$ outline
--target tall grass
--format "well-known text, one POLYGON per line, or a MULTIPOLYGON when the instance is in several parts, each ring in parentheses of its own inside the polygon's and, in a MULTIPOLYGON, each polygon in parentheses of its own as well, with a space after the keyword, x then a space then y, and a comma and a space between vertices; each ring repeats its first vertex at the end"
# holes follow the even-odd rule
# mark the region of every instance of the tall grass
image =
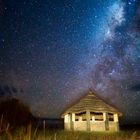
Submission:
POLYGON ((72 131, 56 130, 43 129, 33 128, 31 124, 29 124, 27 128, 19 128, 13 131, 8 130, 7 127, 0 134, 0 140, 138 140, 138 136, 137 132, 133 132, 127 131, 129 132, 121 131, 116 133, 110 132, 76 132, 72 131), (45 131, 45 135, 44 133, 45 131))

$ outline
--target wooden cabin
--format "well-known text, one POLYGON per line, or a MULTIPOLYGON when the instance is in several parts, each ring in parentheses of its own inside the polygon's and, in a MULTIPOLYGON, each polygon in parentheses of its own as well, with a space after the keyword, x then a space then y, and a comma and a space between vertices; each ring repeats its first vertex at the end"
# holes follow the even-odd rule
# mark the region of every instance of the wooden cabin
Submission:
POLYGON ((89 91, 87 95, 83 98, 78 101, 80 102, 78 102, 69 108, 62 114, 62 118, 64 118, 64 128, 67 130, 72 130, 77 131, 75 130, 82 131, 119 131, 119 116, 121 116, 123 114, 120 112, 115 108, 108 104, 98 97, 91 91, 89 91))

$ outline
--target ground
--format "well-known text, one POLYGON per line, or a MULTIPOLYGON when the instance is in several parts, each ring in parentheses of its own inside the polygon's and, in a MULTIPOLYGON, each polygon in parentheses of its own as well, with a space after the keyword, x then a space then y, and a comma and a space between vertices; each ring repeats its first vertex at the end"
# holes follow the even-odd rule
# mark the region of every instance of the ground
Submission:
POLYGON ((16 131, 12 132, 6 132, 2 134, 1 133, 0 140, 140 140, 140 131, 128 131, 112 132, 82 132, 66 131, 62 130, 40 129, 34 129, 30 126, 29 125, 27 129, 21 128, 23 129, 17 129, 16 131))

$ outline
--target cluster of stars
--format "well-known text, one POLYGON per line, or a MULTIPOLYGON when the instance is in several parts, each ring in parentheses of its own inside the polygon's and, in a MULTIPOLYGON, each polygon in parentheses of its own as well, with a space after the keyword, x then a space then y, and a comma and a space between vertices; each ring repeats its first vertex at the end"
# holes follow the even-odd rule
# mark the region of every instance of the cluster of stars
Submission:
MULTIPOLYGON (((138 20, 139 22, 139 12, 140 4, 138 0, 98 0, 98 2, 93 0, 85 1, 78 0, 76 1, 67 1, 59 2, 56 0, 51 1, 47 0, 32 0, 29 2, 25 0, 9 2, 5 2, 1 0, 0 3, 3 3, 4 8, 0 7, 0 20, 5 24, 0 24, 2 28, 0 30, 3 34, 0 37, 0 82, 15 86, 15 87, 24 89, 24 95, 21 95, 21 92, 17 92, 15 96, 28 102, 34 114, 44 117, 59 117, 60 113, 70 104, 81 97, 89 88, 93 88, 96 92, 126 113, 129 119, 129 113, 126 109, 131 110, 130 104, 136 105, 138 97, 139 100, 139 91, 135 92, 129 89, 139 82, 140 74, 140 69, 139 62, 140 58, 139 41, 140 34, 138 20), (3 15, 1 9, 5 9, 5 14, 3 15), (123 100, 127 101, 122 106, 123 100), (133 99, 130 97, 133 93, 133 99)), ((134 114, 139 115, 139 110, 140 104, 137 104, 137 110, 131 112, 134 114)))

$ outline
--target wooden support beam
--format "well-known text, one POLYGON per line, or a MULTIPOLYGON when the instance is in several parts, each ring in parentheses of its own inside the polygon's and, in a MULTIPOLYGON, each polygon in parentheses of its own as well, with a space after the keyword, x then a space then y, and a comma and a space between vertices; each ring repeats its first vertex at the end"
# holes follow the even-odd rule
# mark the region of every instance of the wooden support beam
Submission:
POLYGON ((117 128, 114 130, 119 131, 119 125, 118 114, 116 112, 114 115, 114 122, 116 126, 115 128, 117 128))
POLYGON ((64 118, 64 122, 67 123, 69 122, 69 114, 66 114, 64 118))
POLYGON ((70 118, 70 114, 66 114, 64 117, 64 126, 66 130, 70 130, 71 129, 71 125, 70 127, 71 123, 70 120, 71 122, 70 118))
POLYGON ((71 130, 74 130, 75 116, 75 113, 71 113, 71 122, 72 120, 71 125, 71 130))
POLYGON ((73 130, 73 126, 72 117, 72 113, 69 114, 70 120, 70 130, 73 130))
POLYGON ((103 119, 105 123, 105 131, 109 130, 109 123, 108 114, 109 113, 105 112, 103 114, 103 119))
POLYGON ((75 113, 72 113, 72 121, 75 122, 75 113))
POLYGON ((87 126, 87 131, 90 131, 90 111, 88 110, 87 109, 86 114, 87 126))
POLYGON ((114 115, 114 122, 118 122, 118 114, 116 112, 114 115))

